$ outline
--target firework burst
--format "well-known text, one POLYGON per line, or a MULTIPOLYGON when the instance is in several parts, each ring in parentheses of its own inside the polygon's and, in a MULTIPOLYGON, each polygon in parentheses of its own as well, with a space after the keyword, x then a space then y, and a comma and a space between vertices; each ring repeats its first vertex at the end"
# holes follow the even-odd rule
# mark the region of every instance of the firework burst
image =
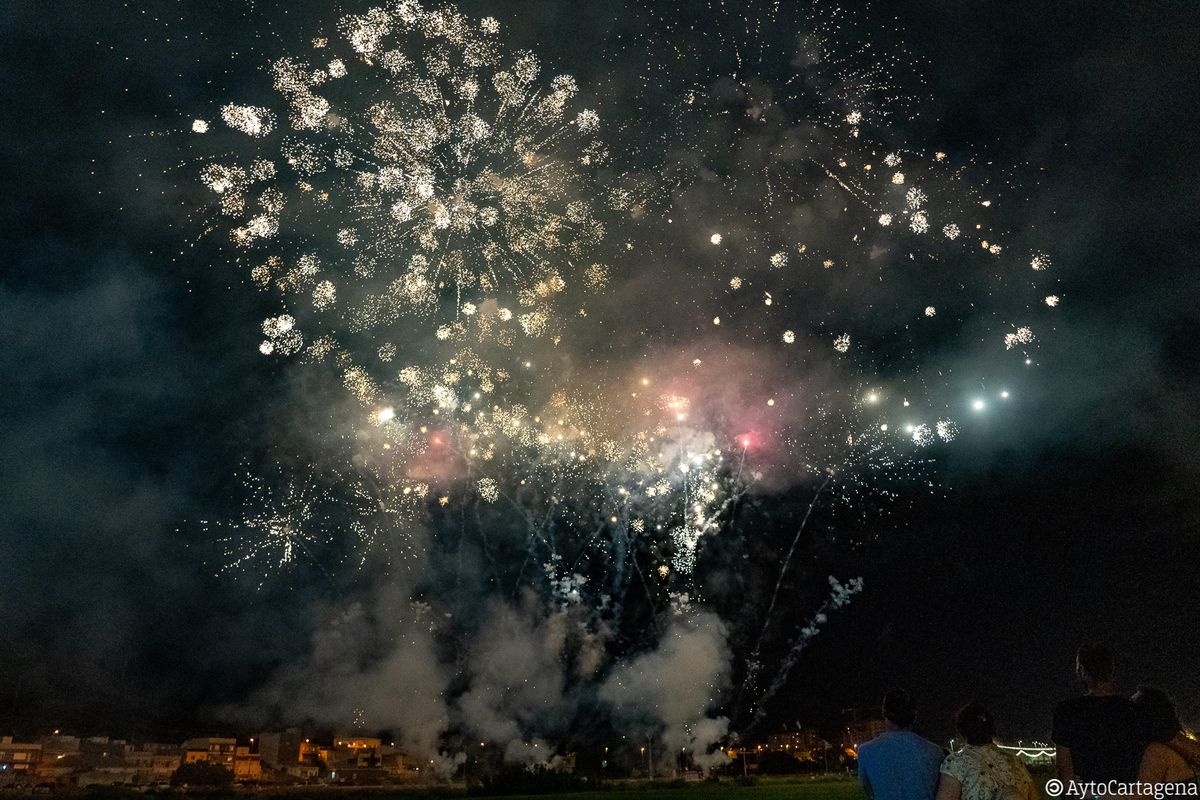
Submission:
MULTIPOLYGON (((946 153, 897 144, 893 124, 909 110, 904 56, 880 62, 868 45, 839 56, 838 41, 853 27, 842 12, 818 8, 794 18, 780 3, 739 17, 722 3, 711 19, 728 60, 688 73, 696 32, 680 9, 662 13, 646 6, 648 41, 667 42, 679 58, 653 57, 647 95, 665 133, 654 146, 628 147, 630 135, 650 114, 630 114, 614 134, 616 159, 600 136, 600 115, 581 104, 575 79, 546 72, 536 54, 504 48, 498 21, 405 1, 339 19, 336 36, 269 64, 274 103, 226 102, 189 124, 199 179, 210 195, 207 229, 221 231, 250 284, 279 303, 262 324, 261 353, 305 362, 353 401, 339 404, 334 438, 349 443, 335 491, 304 481, 246 479, 247 507, 238 522, 206 524, 225 546, 225 571, 272 573, 299 563, 321 564, 334 539, 352 553, 342 563, 403 569, 446 611, 437 631, 463 635, 482 593, 511 599, 529 593, 616 659, 655 639, 666 617, 705 618, 705 549, 753 538, 737 525, 743 497, 811 490, 808 512, 767 567, 770 598, 748 598, 760 634, 743 666, 745 709, 755 722, 805 645, 863 586, 858 578, 829 578, 828 595, 788 638, 777 681, 757 682, 795 552, 816 508, 867 518, 901 495, 894 487, 928 471, 928 457, 963 432, 923 343, 955 339, 954 325, 979 314, 1012 257, 988 214, 993 201, 946 153)), ((979 339, 1026 355, 1039 341, 1025 321, 979 339)), ((1051 265, 1040 251, 1018 266, 1025 289, 1051 265)), ((1021 313, 1056 307, 1059 296, 1038 285, 1021 313)), ((650 57, 633 45, 612 58, 650 57)))
POLYGON ((217 573, 245 574, 256 580, 260 589, 266 576, 304 564, 320 567, 326 555, 323 551, 331 542, 328 517, 321 507, 332 500, 330 492, 318 484, 311 475, 296 479, 278 469, 261 475, 245 471, 240 477, 244 491, 243 510, 240 518, 232 521, 201 521, 202 529, 212 535, 223 549, 223 559, 217 573))

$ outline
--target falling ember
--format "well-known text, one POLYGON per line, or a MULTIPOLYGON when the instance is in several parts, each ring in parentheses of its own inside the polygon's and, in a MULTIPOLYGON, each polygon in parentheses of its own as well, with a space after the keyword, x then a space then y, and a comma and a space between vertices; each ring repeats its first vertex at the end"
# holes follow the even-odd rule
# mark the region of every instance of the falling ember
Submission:
POLYGON ((275 129, 275 118, 273 113, 266 108, 228 104, 222 108, 221 112, 223 121, 230 127, 256 138, 265 137, 275 129))
POLYGON ((491 478, 483 478, 478 481, 477 486, 480 496, 485 501, 491 503, 495 502, 499 497, 499 489, 495 480, 491 478))
POLYGON ((912 426, 911 435, 912 441, 919 447, 926 447, 934 441, 934 434, 928 425, 922 424, 912 426))
POLYGON ((1010 350, 1019 345, 1024 345, 1032 343, 1035 339, 1034 333, 1030 327, 1023 326, 1010 333, 1005 334, 1004 338, 1005 348, 1010 350))

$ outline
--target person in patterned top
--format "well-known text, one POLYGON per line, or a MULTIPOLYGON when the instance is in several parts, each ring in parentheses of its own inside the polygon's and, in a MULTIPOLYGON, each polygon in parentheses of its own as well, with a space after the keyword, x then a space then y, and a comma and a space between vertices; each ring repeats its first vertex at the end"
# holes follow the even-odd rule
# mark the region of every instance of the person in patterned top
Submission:
POLYGON ((1138 777, 1139 781, 1159 787, 1169 784, 1180 785, 1174 794, 1181 795, 1189 794, 1183 785, 1197 781, 1198 776, 1194 762, 1189 763, 1188 751, 1179 749, 1176 743, 1189 741, 1182 736, 1182 728, 1174 704, 1166 693, 1155 687, 1141 686, 1133 697, 1132 701, 1142 720, 1145 737, 1148 743, 1142 757, 1138 777))
POLYGON ((970 703, 959 711, 956 717, 956 725, 959 735, 967 742, 962 749, 948 755, 941 765, 936 800, 1038 800, 1034 783, 1026 767, 1014 756, 1002 750, 994 744, 995 726, 991 713, 978 703, 970 703))

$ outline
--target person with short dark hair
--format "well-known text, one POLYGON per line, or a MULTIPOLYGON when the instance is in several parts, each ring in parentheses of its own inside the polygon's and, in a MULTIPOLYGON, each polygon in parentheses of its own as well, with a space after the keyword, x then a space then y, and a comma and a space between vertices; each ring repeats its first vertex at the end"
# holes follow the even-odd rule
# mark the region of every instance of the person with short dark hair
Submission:
POLYGON ((1024 765, 1014 756, 1005 752, 994 744, 995 726, 991 713, 980 704, 972 702, 960 709, 956 716, 956 730, 966 743, 962 748, 946 757, 941 766, 936 800, 1036 800, 1037 796, 1032 778, 1024 765))
POLYGON ((1120 694, 1115 678, 1114 660, 1108 647, 1101 642, 1088 642, 1078 649, 1076 659, 1076 673, 1085 690, 1085 695, 1060 702, 1054 712, 1052 739, 1055 745, 1058 777, 1064 781, 1079 779, 1090 781, 1131 781, 1136 778, 1145 741, 1138 713, 1131 701, 1120 694))
POLYGON ((938 769, 944 755, 941 748, 910 730, 916 718, 916 707, 912 696, 904 690, 892 690, 885 695, 882 706, 882 713, 887 726, 887 731, 858 747, 858 777, 863 789, 872 800, 933 800, 937 785, 938 769))
POLYGON ((1174 705, 1166 693, 1154 687, 1140 686, 1131 701, 1140 714, 1147 743, 1141 759, 1138 775, 1139 781, 1159 786, 1167 784, 1179 784, 1197 780, 1197 773, 1193 766, 1172 744, 1183 731, 1174 705))

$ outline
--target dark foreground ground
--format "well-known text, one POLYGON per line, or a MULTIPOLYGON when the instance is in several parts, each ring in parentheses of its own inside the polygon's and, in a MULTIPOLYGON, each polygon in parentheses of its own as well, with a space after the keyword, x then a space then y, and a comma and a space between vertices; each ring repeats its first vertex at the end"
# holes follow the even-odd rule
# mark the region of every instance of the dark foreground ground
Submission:
MULTIPOLYGON (((556 797, 565 797, 571 800, 865 800, 865 796, 852 776, 816 776, 812 777, 762 777, 744 781, 724 777, 718 782, 685 783, 681 781, 633 782, 613 782, 591 790, 534 794, 502 795, 511 800, 543 800, 556 797)), ((500 796, 468 793, 463 788, 369 788, 331 787, 298 787, 283 789, 235 789, 212 791, 170 791, 147 793, 109 788, 74 791, 71 796, 91 800, 133 800, 138 797, 165 800, 248 800, 252 798, 270 798, 274 800, 459 800, 470 797, 500 796)), ((45 800, 48 794, 36 794, 25 791, 0 791, 3 800, 45 800)), ((1034 773, 1035 783, 1040 791, 1048 774, 1034 773)))
POLYGON ((3 800, 40 800, 65 794, 85 800, 184 800, 249 800, 254 797, 275 800, 462 800, 466 798, 501 796, 515 800, 544 800, 555 797, 567 797, 576 800, 786 800, 863 800, 864 796, 853 777, 845 776, 755 778, 744 782, 725 777, 718 782, 657 781, 653 782, 610 782, 593 789, 531 794, 486 794, 467 791, 461 787, 339 787, 335 786, 258 789, 233 788, 221 790, 171 790, 148 792, 109 787, 99 787, 43 793, 26 790, 0 790, 3 800))

